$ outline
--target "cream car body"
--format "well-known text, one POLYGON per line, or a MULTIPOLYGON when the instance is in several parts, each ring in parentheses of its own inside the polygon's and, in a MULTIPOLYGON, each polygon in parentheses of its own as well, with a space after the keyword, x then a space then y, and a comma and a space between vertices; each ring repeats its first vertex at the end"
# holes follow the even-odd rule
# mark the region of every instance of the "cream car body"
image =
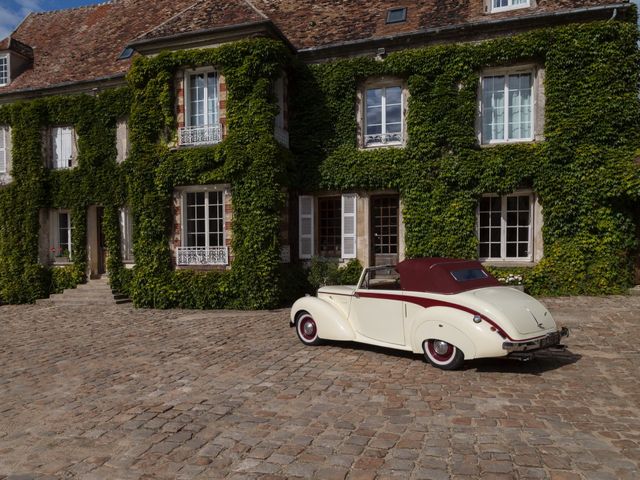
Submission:
POLYGON ((502 286, 476 262, 447 259, 406 260, 397 266, 400 276, 399 283, 392 278, 373 279, 374 273, 382 270, 375 268, 364 269, 357 286, 329 286, 320 288, 316 297, 307 296, 296 301, 291 310, 291 324, 297 328, 302 343, 315 344, 322 340, 352 341, 424 354, 431 363, 441 368, 451 369, 459 367, 463 361, 477 358, 513 356, 529 360, 533 351, 551 347, 562 348, 559 344, 561 337, 569 334, 566 329, 559 330, 552 316, 542 304, 528 295, 512 287, 502 286), (470 270, 482 278, 450 282, 447 276, 470 270), (420 273, 434 276, 431 291, 425 291, 419 277, 420 273), (404 281, 403 276, 411 277, 412 281, 404 281))

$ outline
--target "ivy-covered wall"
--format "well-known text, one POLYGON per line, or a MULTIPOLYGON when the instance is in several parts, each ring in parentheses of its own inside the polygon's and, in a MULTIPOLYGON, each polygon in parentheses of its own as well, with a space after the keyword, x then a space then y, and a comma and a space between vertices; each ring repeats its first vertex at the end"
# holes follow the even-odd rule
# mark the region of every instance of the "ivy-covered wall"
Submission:
POLYGON ((633 23, 607 22, 540 30, 481 43, 430 47, 394 53, 381 62, 363 57, 309 66, 291 59, 282 43, 264 39, 242 41, 212 49, 170 53, 137 60, 128 76, 129 87, 90 95, 52 97, 0 107, 0 124, 12 126, 13 183, 0 189, 0 301, 29 302, 83 281, 86 268, 86 218, 89 205, 102 205, 111 285, 129 294, 137 306, 204 308, 265 308, 277 305, 300 272, 283 270, 279 262, 279 221, 287 187, 299 191, 397 189, 403 198, 407 254, 476 257, 475 208, 482 193, 506 194, 526 185, 537 192, 544 210, 544 260, 523 275, 530 292, 563 294, 620 292, 630 283, 632 254, 636 249, 633 210, 640 197, 640 176, 633 162, 640 139, 636 29, 633 23), (479 148, 475 128, 478 78, 484 67, 530 63, 544 66, 546 77, 545 142, 479 148), (231 184, 233 207, 233 266, 228 271, 200 272, 173 269, 169 247, 172 193, 177 185, 231 184), (176 130, 173 79, 180 68, 215 65, 226 78, 228 136, 216 146, 182 149, 167 147, 176 130), (408 145, 401 149, 360 150, 357 146, 356 91, 362 81, 382 74, 405 78, 410 92, 407 123, 408 145), (50 269, 38 263, 39 209, 70 208, 74 222, 72 267, 50 269), (47 170, 42 151, 42 129, 54 125, 74 125, 79 139, 78 168, 61 171, 47 170), (271 85, 284 68, 290 72, 290 113, 291 153, 277 144, 272 133, 277 108, 271 85), (121 264, 118 208, 128 204, 133 214, 135 269, 127 270, 121 264), (126 162, 116 165, 116 121, 128 115, 132 150, 126 162))
POLYGON ((299 65, 295 75, 291 127, 291 147, 298 160, 297 188, 306 191, 394 188, 399 191, 404 203, 407 256, 448 256, 468 258, 477 257, 476 206, 482 193, 508 194, 523 186, 534 189, 542 204, 544 220, 544 259, 524 274, 525 284, 533 294, 599 294, 621 292, 632 282, 632 257, 636 248, 633 209, 640 197, 640 174, 633 162, 640 139, 637 33, 635 23, 603 22, 539 30, 481 43, 430 47, 393 53, 381 62, 365 57, 309 66, 299 65), (476 123, 479 76, 484 68, 532 63, 545 68, 545 140, 541 142, 480 147, 477 140, 476 123), (410 94, 407 115, 408 143, 405 149, 358 150, 355 108, 357 88, 365 79, 385 75, 406 78, 410 94))

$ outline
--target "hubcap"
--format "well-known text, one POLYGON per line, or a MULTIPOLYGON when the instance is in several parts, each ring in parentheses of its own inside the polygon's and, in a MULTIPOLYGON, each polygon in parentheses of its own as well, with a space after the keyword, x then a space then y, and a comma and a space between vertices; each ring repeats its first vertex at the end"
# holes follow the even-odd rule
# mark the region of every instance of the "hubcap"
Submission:
POLYGON ((304 323, 303 327, 303 331, 306 337, 307 336, 313 336, 313 335, 315 331, 315 327, 312 321, 308 321, 304 323))
POLYGON ((449 349, 449 345, 447 342, 441 341, 440 342, 439 340, 434 342, 434 348, 435 352, 439 355, 444 355, 448 353, 449 349))

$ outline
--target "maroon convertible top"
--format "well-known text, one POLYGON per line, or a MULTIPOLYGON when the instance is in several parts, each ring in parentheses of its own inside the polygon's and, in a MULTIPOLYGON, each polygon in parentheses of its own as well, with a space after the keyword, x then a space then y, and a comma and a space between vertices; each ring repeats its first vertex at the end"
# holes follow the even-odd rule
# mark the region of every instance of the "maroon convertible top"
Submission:
POLYGON ((447 258, 419 258, 417 259, 407 259, 397 264, 396 269, 400 276, 400 283, 403 291, 411 291, 430 292, 444 294, 453 294, 474 289, 501 285, 499 281, 485 270, 479 261, 447 258))

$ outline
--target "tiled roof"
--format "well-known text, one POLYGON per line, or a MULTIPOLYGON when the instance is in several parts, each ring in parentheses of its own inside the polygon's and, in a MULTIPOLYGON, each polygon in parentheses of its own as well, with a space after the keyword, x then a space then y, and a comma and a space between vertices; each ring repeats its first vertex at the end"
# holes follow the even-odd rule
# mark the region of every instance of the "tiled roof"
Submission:
POLYGON ((221 0, 217 1, 199 0, 194 4, 157 27, 141 36, 136 40, 147 40, 201 31, 253 22, 266 21, 267 17, 256 9, 248 2, 241 0, 221 0))
MULTIPOLYGON (((33 89, 38 89, 124 75, 130 67, 131 60, 118 60, 118 56, 128 44, 137 41, 149 41, 219 28, 270 20, 298 50, 424 31, 471 23, 480 23, 518 16, 536 15, 618 4, 626 0, 537 0, 536 8, 526 8, 495 14, 485 14, 484 9, 485 0, 179 0, 113 0, 99 5, 29 15, 10 37, 33 48, 33 66, 13 80, 10 85, 0 88, 0 94, 33 89), (386 25, 385 21, 388 8, 407 7, 407 22, 386 25)), ((0 47, 11 40, 0 41, 0 47)))
POLYGON ((193 0, 116 0, 98 5, 41 13, 31 13, 11 36, 32 48, 34 57, 33 66, 13 80, 7 87, 0 87, 0 94, 19 90, 38 89, 125 74, 130 66, 130 60, 116 60, 130 40, 150 30, 192 4, 193 0))
POLYGON ((485 13, 485 0, 457 0, 453 1, 435 0, 254 0, 255 5, 270 17, 296 48, 301 49, 359 40, 364 40, 476 22, 485 22, 517 16, 542 14, 603 5, 617 4, 624 0, 537 0, 536 8, 525 8, 491 14, 485 13), (386 16, 388 9, 396 7, 407 7, 407 19, 405 23, 386 24, 386 16))

